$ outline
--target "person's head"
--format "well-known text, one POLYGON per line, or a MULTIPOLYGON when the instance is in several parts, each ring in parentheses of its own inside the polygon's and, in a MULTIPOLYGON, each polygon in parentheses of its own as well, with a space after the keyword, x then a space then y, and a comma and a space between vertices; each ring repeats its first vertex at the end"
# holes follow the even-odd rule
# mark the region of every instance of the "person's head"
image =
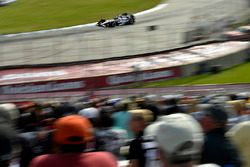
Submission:
POLYGON ((138 107, 143 108, 145 105, 145 99, 141 98, 136 98, 135 101, 136 102, 138 107))
POLYGON ((56 118, 60 118, 67 115, 71 115, 76 113, 76 108, 69 103, 67 102, 65 102, 55 107, 54 112, 56 118))
POLYGON ((145 131, 145 136, 154 136, 158 144, 160 159, 164 167, 179 166, 187 166, 192 165, 193 162, 198 160, 201 150, 203 142, 203 136, 202 129, 199 124, 192 116, 185 114, 180 113, 178 114, 173 114, 161 117, 153 124, 147 127, 145 131))
POLYGON ((96 108, 92 107, 88 107, 90 108, 85 108, 81 110, 80 110, 78 114, 84 117, 89 119, 89 120, 92 124, 95 128, 96 127, 98 126, 98 122, 100 114, 100 110, 96 108))
POLYGON ((126 102, 122 101, 115 104, 115 110, 118 111, 124 111, 125 112, 129 110, 129 103, 125 101, 126 102))
POLYGON ((0 117, 4 118, 5 120, 10 122, 13 126, 16 126, 20 117, 20 114, 15 104, 10 103, 6 103, 4 104, 0 104, 0 117))
POLYGON ((36 114, 34 109, 32 108, 31 108, 27 110, 21 114, 20 119, 19 126, 20 124, 19 128, 23 129, 25 132, 36 131, 38 128, 38 123, 39 121, 36 114))
POLYGON ((146 125, 145 120, 143 116, 144 115, 138 114, 133 114, 130 122, 130 127, 131 131, 135 134, 137 134, 143 131, 144 130, 146 125))
POLYGON ((113 126, 113 124, 114 120, 112 118, 110 113, 104 109, 103 108, 100 112, 99 122, 99 126, 102 128, 109 128, 113 126))
POLYGON ((93 129, 91 124, 88 119, 81 116, 75 115, 69 115, 71 116, 66 116, 57 120, 54 125, 55 131, 53 135, 53 138, 56 143, 60 146, 60 150, 64 153, 78 152, 82 152, 85 148, 86 143, 92 140, 93 136, 92 135, 92 131, 93 129))
POLYGON ((202 111, 202 115, 200 119, 200 122, 203 128, 204 132, 208 132, 214 129, 221 128, 226 128, 227 121, 228 117, 226 110, 223 106, 219 105, 215 105, 211 104, 202 111))
POLYGON ((144 123, 147 125, 149 125, 151 122, 152 124, 153 118, 154 120, 153 113, 151 110, 145 109, 136 109, 134 110, 129 110, 129 113, 135 116, 135 117, 137 116, 141 117, 141 115, 144 119, 144 123))
POLYGON ((177 105, 178 101, 175 97, 171 97, 173 98, 168 99, 166 102, 167 105, 177 105))

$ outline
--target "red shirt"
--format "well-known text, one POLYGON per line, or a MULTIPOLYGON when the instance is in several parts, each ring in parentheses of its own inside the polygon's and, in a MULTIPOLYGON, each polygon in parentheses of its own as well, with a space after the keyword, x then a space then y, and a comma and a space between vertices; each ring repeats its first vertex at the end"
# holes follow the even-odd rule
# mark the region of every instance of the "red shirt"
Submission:
POLYGON ((117 161, 115 157, 112 154, 104 152, 96 152, 92 153, 80 153, 56 154, 51 154, 39 156, 33 159, 29 167, 117 167, 117 161))

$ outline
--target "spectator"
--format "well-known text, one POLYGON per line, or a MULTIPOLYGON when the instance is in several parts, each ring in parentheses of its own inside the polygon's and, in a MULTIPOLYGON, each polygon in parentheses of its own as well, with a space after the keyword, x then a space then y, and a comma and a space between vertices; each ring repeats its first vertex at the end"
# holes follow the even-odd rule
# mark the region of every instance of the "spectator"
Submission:
POLYGON ((36 116, 35 112, 33 108, 32 109, 24 110, 26 111, 22 113, 20 117, 19 125, 19 129, 23 132, 30 132, 39 130, 39 127, 37 115, 36 116))
POLYGON ((145 151, 142 146, 144 141, 143 142, 143 137, 144 131, 146 124, 143 116, 141 115, 133 115, 130 123, 131 129, 134 133, 136 137, 135 139, 131 141, 129 149, 129 153, 128 158, 130 161, 130 163, 131 167, 145 167, 146 160, 145 155, 145 151))
POLYGON ((6 104, 1 104, 0 107, 0 115, 3 116, 6 114, 7 114, 9 118, 7 118, 11 121, 11 125, 15 128, 16 128, 18 121, 20 117, 20 115, 19 111, 16 106, 15 104, 9 103, 4 103, 6 104))
POLYGON ((178 99, 175 97, 173 97, 169 96, 171 97, 166 96, 165 98, 166 98, 164 102, 165 103, 165 107, 161 114, 162 115, 168 115, 176 113, 182 113, 184 112, 180 106, 178 106, 178 99))
POLYGON ((15 106, 11 104, 1 104, 0 107, 0 166, 3 167, 8 167, 11 159, 12 157, 12 145, 16 135, 15 130, 14 128, 13 128, 19 116, 18 112, 15 106))
POLYGON ((211 105, 202 111, 203 115, 201 119, 201 124, 203 128, 206 135, 205 136, 205 142, 204 142, 202 154, 201 161, 202 164, 209 163, 213 163, 217 164, 221 166, 232 165, 236 167, 242 166, 241 165, 241 159, 239 155, 238 151, 236 148, 227 137, 225 137, 226 128, 228 116, 225 110, 222 106, 218 105, 211 105))
POLYGON ((227 134, 234 142, 238 147, 242 154, 243 158, 244 166, 249 167, 250 167, 250 144, 249 140, 250 134, 249 132, 250 128, 250 121, 245 121, 247 122, 243 122, 236 125, 231 129, 229 130, 227 134))
POLYGON ((32 160, 30 167, 62 167, 66 166, 75 167, 82 167, 80 166, 89 167, 113 167, 117 166, 116 160, 111 154, 103 152, 87 153, 83 153, 86 144, 93 138, 92 133, 92 125, 87 119, 77 115, 72 115, 61 118, 55 122, 55 131, 53 135, 53 139, 58 145, 59 153, 54 154, 50 154, 39 156, 32 160))
POLYGON ((129 110, 128 112, 132 114, 133 115, 138 115, 143 116, 144 120, 147 125, 151 123, 153 120, 154 119, 152 111, 151 111, 147 109, 136 109, 134 110, 129 110))
POLYGON ((142 99, 137 99, 137 104, 140 109, 146 109, 151 111, 153 115, 153 120, 151 121, 155 121, 157 118, 159 114, 159 109, 155 103, 155 102, 148 100, 150 99, 144 99, 146 100, 142 99))
MULTIPOLYGON (((203 141, 203 136, 202 129, 199 124, 195 119, 190 116, 186 114, 178 113, 180 114, 174 114, 166 116, 160 117, 157 122, 147 127, 146 132, 146 136, 155 136, 159 149, 159 157, 163 167, 169 167, 173 166, 178 167, 184 166, 186 167, 190 167, 194 166, 194 164, 199 158, 203 141)), ((215 165, 208 165, 211 166, 217 166, 215 165)))
POLYGON ((103 109, 100 113, 99 122, 99 127, 96 131, 96 150, 101 151, 107 151, 114 154, 117 157, 121 156, 120 155, 120 148, 125 145, 127 138, 127 133, 125 130, 119 129, 114 129, 112 128, 113 124, 113 121, 109 113, 103 109))
POLYGON ((56 118, 60 118, 67 115, 76 114, 77 112, 75 107, 73 106, 68 102, 63 102, 62 104, 56 107, 55 108, 54 114, 56 118))
POLYGON ((42 111, 40 117, 40 122, 39 131, 33 131, 19 134, 19 137, 21 146, 20 163, 20 167, 28 167, 32 159, 37 156, 51 153, 52 151, 53 146, 52 137, 53 130, 52 130, 54 118, 53 111, 47 109, 42 111))
POLYGON ((179 113, 184 113, 184 111, 180 105, 178 104, 179 102, 179 98, 175 97, 174 97, 168 101, 168 103, 170 106, 168 110, 167 111, 168 114, 179 113))
POLYGON ((52 137, 51 132, 45 132, 33 131, 35 132, 30 132, 22 133, 19 135, 21 147, 20 162, 20 167, 28 167, 32 159, 37 156, 50 153, 52 152, 52 137))
POLYGON ((97 127, 98 125, 98 121, 99 113, 100 113, 99 109, 96 108, 93 103, 90 103, 86 104, 85 108, 79 111, 78 114, 84 117, 89 119, 94 127, 97 127))
POLYGON ((114 123, 113 127, 117 129, 121 129, 126 130, 128 134, 128 138, 132 138, 134 137, 132 133, 129 128, 129 123, 131 119, 132 116, 131 113, 128 112, 129 108, 128 106, 129 106, 128 102, 120 102, 115 105, 116 112, 112 114, 112 119, 114 120, 113 124, 114 123))
POLYGON ((232 106, 235 110, 238 116, 242 115, 243 111, 244 111, 245 101, 246 100, 235 100, 233 101, 228 101, 227 103, 232 106))

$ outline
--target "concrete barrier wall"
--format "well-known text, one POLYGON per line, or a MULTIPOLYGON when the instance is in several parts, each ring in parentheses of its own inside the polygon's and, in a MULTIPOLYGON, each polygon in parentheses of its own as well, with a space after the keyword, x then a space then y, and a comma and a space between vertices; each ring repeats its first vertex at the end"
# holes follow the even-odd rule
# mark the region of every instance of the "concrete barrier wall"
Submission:
MULTIPOLYGON (((39 68, 33 70, 33 74, 28 74, 31 76, 37 73, 37 76, 32 76, 37 79, 29 81, 29 78, 21 78, 27 76, 27 69, 22 72, 18 71, 18 69, 11 73, 11 71, 2 71, 6 75, 10 75, 9 77, 2 75, 4 79, 8 79, 0 87, 0 100, 12 100, 20 98, 25 94, 25 98, 40 98, 44 96, 40 94, 48 93, 48 97, 55 97, 60 95, 58 94, 64 94, 64 96, 79 96, 90 90, 107 89, 120 89, 128 86, 129 83, 133 83, 140 84, 140 82, 161 80, 162 79, 181 77, 190 76, 194 74, 198 71, 200 64, 205 63, 209 67, 219 65, 221 69, 226 69, 245 62, 249 57, 249 42, 228 42, 228 44, 223 43, 210 45, 210 50, 205 46, 198 46, 191 48, 178 51, 179 53, 171 57, 177 61, 178 56, 182 56, 178 58, 178 60, 183 60, 183 56, 191 56, 188 61, 181 61, 180 64, 173 67, 165 67, 165 68, 157 66, 151 70, 142 70, 137 74, 132 71, 129 73, 121 73, 107 76, 108 74, 104 72, 103 76, 97 76, 93 77, 89 76, 84 78, 84 75, 74 79, 69 78, 65 76, 61 78, 57 75, 56 79, 51 76, 47 79, 41 74, 39 74, 39 68), (38 75, 42 75, 43 79, 39 81, 38 75), (57 95, 49 94, 51 91, 55 91, 57 95), (218 50, 214 53, 215 45, 218 50), (205 48, 204 50, 200 50, 201 47, 205 48), (21 73, 25 76, 20 77, 21 73), (214 51, 212 55, 210 51, 214 51), (15 80, 15 84, 11 83, 15 80), (196 58, 191 55, 196 55, 196 58), (135 78, 142 78, 138 80, 135 78), (201 57, 198 60, 197 57, 201 57), (16 76, 19 80, 15 78, 16 76)), ((187 87, 187 91, 185 87, 175 87, 169 88, 172 93, 184 93, 184 89, 188 95, 193 95, 208 94, 213 92, 217 92, 223 90, 217 86, 202 87, 187 87)), ((244 91, 249 87, 237 87, 237 84, 232 91, 244 91)), ((71 74, 63 71, 72 78, 74 72, 73 68, 67 69, 73 73, 71 74)), ((50 69, 47 72, 62 70, 62 67, 58 67, 58 70, 56 68, 50 69)), ((168 89, 164 89, 163 93, 168 92, 168 89)), ((79 70, 79 67, 75 68, 79 70)), ((80 68, 84 70, 84 67, 80 68)))
POLYGON ((231 53, 227 55, 223 55, 220 57, 196 63, 184 65, 182 67, 181 65, 182 75, 184 77, 193 75, 197 73, 200 67, 200 66, 205 64, 208 68, 210 68, 214 66, 217 66, 222 70, 244 63, 249 57, 249 48, 246 48, 237 52, 231 53))

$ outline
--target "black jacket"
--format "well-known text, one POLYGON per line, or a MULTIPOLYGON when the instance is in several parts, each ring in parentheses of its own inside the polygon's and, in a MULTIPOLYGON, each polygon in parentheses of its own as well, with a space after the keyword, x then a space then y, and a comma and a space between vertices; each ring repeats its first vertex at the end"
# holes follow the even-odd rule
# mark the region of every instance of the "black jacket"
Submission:
POLYGON ((7 167, 9 166, 9 162, 11 159, 11 154, 12 148, 10 139, 4 135, 3 136, 0 132, 0 167, 7 167))
POLYGON ((142 135, 143 137, 143 132, 140 132, 136 137, 135 139, 131 141, 129 151, 128 159, 131 160, 138 160, 139 164, 139 167, 144 167, 145 165, 146 160, 145 155, 145 151, 142 147, 143 140, 142 135))
POLYGON ((225 130, 221 128, 217 129, 215 129, 211 131, 206 134, 202 152, 201 156, 201 162, 202 164, 209 163, 214 163, 223 166, 229 165, 235 167, 239 167, 242 165, 241 160, 239 153, 237 149, 231 142, 228 138, 225 137, 225 130))
POLYGON ((37 156, 45 154, 51 153, 52 145, 52 132, 48 132, 40 139, 37 138, 37 132, 26 132, 28 133, 24 133, 20 134, 20 142, 22 150, 21 152, 20 159, 20 167, 28 167, 32 159, 37 156))

